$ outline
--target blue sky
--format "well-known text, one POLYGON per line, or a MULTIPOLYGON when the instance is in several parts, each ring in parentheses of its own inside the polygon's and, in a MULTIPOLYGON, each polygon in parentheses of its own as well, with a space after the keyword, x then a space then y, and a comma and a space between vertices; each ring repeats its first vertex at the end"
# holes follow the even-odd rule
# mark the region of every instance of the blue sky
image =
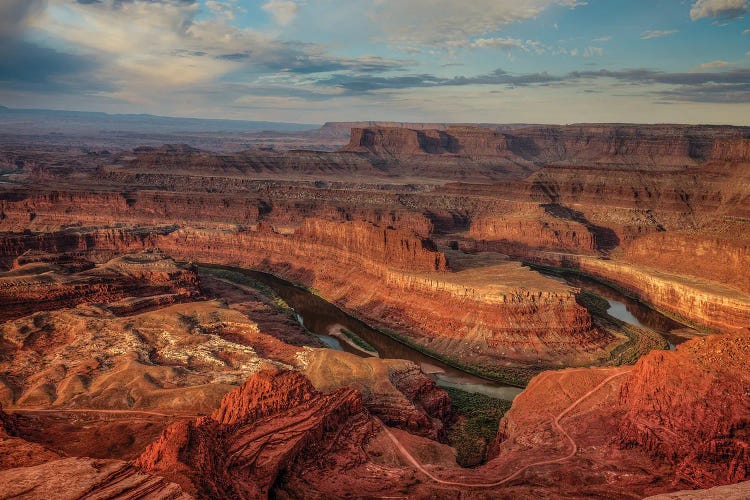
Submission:
POLYGON ((347 120, 562 123, 585 122, 665 122, 750 124, 750 0, 256 0, 3 0, 0 4, 0 103, 6 106, 304 122, 347 120))

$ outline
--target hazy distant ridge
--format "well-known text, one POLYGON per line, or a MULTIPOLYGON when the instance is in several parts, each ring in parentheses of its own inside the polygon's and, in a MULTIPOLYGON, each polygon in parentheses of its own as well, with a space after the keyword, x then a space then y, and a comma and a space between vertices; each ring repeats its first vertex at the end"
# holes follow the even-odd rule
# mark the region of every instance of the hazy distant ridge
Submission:
POLYGON ((39 109, 14 109, 0 105, 0 123, 5 124, 15 123, 35 126, 53 131, 57 130, 70 132, 71 128, 115 131, 172 133, 177 132, 203 132, 207 133, 226 132, 250 132, 267 131, 296 132, 317 129, 320 124, 305 124, 281 122, 169 117, 146 114, 110 114, 102 112, 93 112, 39 109))

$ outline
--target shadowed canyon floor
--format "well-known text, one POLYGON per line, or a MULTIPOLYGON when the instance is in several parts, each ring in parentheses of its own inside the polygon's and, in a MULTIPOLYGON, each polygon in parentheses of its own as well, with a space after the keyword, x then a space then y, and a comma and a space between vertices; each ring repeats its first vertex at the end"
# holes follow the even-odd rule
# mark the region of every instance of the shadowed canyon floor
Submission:
POLYGON ((20 144, 3 135, 0 150, 0 498, 644 498, 744 498, 750 476, 750 378, 750 129, 735 127, 601 125, 483 127, 361 123, 347 136, 337 124, 281 137, 257 137, 265 144, 280 140, 278 150, 225 148, 221 154, 183 145, 135 147, 119 138, 105 149, 102 135, 87 149, 48 143, 20 144), (318 142, 335 151, 283 151, 285 145, 318 142))

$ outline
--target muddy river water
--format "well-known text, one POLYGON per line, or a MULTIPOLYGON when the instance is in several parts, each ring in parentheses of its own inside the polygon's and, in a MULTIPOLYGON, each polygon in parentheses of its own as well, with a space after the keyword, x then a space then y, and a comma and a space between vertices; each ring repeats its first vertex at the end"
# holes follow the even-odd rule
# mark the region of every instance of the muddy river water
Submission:
POLYGON ((551 278, 556 279, 600 296, 609 302, 608 314, 622 321, 636 326, 648 328, 655 331, 664 337, 669 343, 671 349, 698 334, 696 331, 662 314, 639 301, 627 296, 615 289, 593 279, 570 273, 552 274, 542 269, 536 269, 541 273, 551 278))
MULTIPOLYGON (((439 386, 457 388, 468 392, 479 393, 500 399, 511 400, 523 389, 482 378, 462 371, 424 354, 372 328, 365 323, 347 314, 333 304, 302 288, 270 274, 238 268, 230 268, 270 287, 295 311, 298 321, 330 347, 364 357, 373 355, 343 339, 342 331, 347 330, 354 333, 375 349, 382 359, 406 359, 417 363, 439 386)), ((608 314, 628 323, 653 329, 666 337, 672 347, 686 339, 673 333, 686 327, 611 288, 593 280, 571 275, 560 276, 550 275, 552 277, 601 296, 610 303, 608 314)))
POLYGON ((406 359, 417 363, 439 386, 456 388, 469 392, 483 394, 500 399, 511 400, 523 390, 520 388, 481 378, 457 369, 424 354, 372 328, 318 296, 302 288, 269 274, 233 268, 233 270, 241 272, 273 289, 296 313, 299 321, 310 331, 315 334, 331 348, 342 350, 364 357, 371 355, 341 339, 340 332, 344 329, 354 333, 375 349, 380 357, 386 359, 406 359))

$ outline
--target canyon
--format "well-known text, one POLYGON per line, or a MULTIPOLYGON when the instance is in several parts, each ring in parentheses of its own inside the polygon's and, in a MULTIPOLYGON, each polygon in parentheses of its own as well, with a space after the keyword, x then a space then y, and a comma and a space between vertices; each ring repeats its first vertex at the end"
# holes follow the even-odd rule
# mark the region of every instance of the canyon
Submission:
POLYGON ((674 495, 742 495, 750 478, 750 381, 745 369, 750 350, 750 128, 721 126, 596 124, 565 125, 359 123, 335 123, 281 137, 263 135, 263 146, 216 151, 185 144, 103 144, 103 135, 88 147, 15 143, 7 136, 0 145, 0 449, 0 497, 36 498, 64 491, 67 498, 343 498, 347 497, 470 498, 670 498, 674 495), (273 287, 251 272, 260 272, 328 303, 348 320, 321 333, 273 287), (636 301, 670 325, 663 331, 617 318, 605 296, 573 277, 595 281, 636 301), (415 355, 415 361, 386 356, 349 326, 358 323, 415 355), (513 386, 518 394, 507 412, 475 388, 483 383, 513 386), (459 374, 450 385, 439 375, 449 368, 459 374), (315 151, 285 146, 326 143, 315 151))

